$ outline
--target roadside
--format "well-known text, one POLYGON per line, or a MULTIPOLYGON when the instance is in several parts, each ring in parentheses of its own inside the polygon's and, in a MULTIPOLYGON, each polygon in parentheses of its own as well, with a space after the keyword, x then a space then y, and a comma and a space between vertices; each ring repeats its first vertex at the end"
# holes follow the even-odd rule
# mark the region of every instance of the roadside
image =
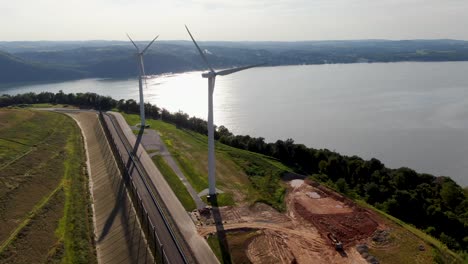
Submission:
MULTIPOLYGON (((206 205, 199 196, 198 194, 187 179, 167 148, 165 144, 156 130, 150 129, 145 129, 142 138, 141 143, 146 150, 153 159, 154 160, 153 156, 161 156, 165 162, 172 170, 174 172, 185 187, 196 205, 196 209, 203 209, 206 205)), ((137 132, 138 128, 134 127, 130 127, 137 132)))

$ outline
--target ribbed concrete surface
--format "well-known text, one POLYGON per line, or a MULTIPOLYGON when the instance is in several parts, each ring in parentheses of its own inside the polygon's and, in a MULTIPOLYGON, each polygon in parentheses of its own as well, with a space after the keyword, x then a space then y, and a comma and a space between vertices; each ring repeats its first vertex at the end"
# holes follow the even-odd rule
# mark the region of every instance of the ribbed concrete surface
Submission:
POLYGON ((98 263, 153 263, 153 258, 148 248, 131 202, 106 139, 103 131, 99 123, 96 113, 85 112, 69 114, 78 122, 82 130, 87 147, 88 163, 88 167, 90 174, 91 187, 93 198, 95 233, 98 263))

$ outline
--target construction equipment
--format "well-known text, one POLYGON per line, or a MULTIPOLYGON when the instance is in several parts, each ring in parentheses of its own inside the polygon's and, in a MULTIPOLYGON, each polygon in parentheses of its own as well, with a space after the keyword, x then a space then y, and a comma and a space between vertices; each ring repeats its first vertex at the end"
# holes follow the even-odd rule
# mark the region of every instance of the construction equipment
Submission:
POLYGON ((328 233, 327 236, 335 247, 336 250, 339 251, 343 251, 343 246, 342 242, 339 241, 334 234, 330 233, 328 233))

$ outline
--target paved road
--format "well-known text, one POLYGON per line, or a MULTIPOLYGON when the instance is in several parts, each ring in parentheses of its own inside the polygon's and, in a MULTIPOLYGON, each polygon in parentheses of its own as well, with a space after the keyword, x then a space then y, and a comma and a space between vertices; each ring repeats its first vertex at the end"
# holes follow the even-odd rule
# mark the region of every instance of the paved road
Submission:
MULTIPOLYGON (((141 145, 139 145, 136 155, 147 173, 151 184, 156 187, 160 197, 164 203, 176 225, 176 227, 189 247, 194 257, 198 263, 208 264, 213 263, 219 263, 216 257, 204 238, 199 235, 194 223, 161 174, 147 153, 141 145)), ((114 116, 127 140, 134 147, 137 139, 123 117, 119 113, 109 112, 110 115, 114 116)), ((150 200, 149 196, 144 196, 145 200, 150 200)), ((120 148, 124 149, 121 145, 120 148)), ((150 202, 146 202, 150 205, 150 202)))

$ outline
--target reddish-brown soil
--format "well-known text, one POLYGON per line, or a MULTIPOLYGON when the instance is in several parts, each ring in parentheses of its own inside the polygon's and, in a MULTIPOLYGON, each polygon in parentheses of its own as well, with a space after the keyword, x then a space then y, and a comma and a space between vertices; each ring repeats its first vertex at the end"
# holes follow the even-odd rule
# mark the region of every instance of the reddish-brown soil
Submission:
POLYGON ((363 239, 370 237, 376 230, 379 227, 378 216, 371 212, 363 209, 357 206, 350 200, 324 187, 320 186, 315 187, 305 184, 300 187, 293 190, 289 197, 289 208, 305 220, 313 224, 318 230, 320 234, 326 238, 328 233, 334 234, 345 246, 350 246, 363 239), (317 193, 320 197, 311 198, 307 193, 317 193))
MULTIPOLYGON (((250 230, 258 230, 255 236, 244 246, 244 250, 251 263, 366 263, 365 259, 361 257, 353 245, 369 238, 378 227, 382 225, 378 216, 357 206, 351 201, 336 193, 318 185, 300 184, 296 182, 289 190, 286 199, 287 213, 280 213, 267 205, 258 203, 253 206, 223 207, 201 215, 196 214, 192 215, 199 227, 200 234, 204 236, 218 232, 235 233, 246 228, 250 230), (327 233, 332 233, 345 244, 344 253, 337 252, 331 242, 327 237, 327 233), (218 218, 218 229, 216 227, 214 218, 218 218)), ((233 239, 232 234, 227 239, 233 239)), ((231 256, 236 254, 231 251, 231 256)))
POLYGON ((315 214, 307 209, 299 203, 295 203, 295 209, 298 214, 315 225, 321 234, 325 234, 332 233, 341 241, 346 244, 355 241, 367 238, 372 235, 378 226, 378 223, 371 218, 369 216, 366 212, 358 212, 335 214, 315 214))

